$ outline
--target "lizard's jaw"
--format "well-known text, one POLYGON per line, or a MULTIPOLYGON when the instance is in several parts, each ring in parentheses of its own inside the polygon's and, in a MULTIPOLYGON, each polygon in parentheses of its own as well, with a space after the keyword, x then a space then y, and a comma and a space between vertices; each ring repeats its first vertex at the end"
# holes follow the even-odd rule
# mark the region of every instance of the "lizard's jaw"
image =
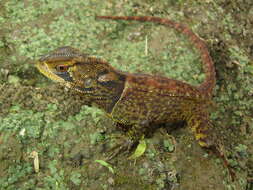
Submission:
POLYGON ((37 62, 36 65, 37 69, 44 75, 50 79, 56 82, 63 83, 65 82, 64 79, 63 79, 55 74, 56 73, 53 73, 46 63, 42 62, 37 62))

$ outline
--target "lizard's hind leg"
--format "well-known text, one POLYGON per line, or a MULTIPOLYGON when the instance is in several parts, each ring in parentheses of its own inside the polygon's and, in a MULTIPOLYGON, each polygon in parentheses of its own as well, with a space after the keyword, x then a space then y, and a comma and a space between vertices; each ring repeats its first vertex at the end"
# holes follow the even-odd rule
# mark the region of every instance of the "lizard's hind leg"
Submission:
POLYGON ((211 153, 213 153, 221 159, 223 160, 223 164, 227 169, 232 180, 233 182, 235 178, 235 174, 233 170, 229 164, 226 154, 225 145, 224 147, 223 141, 219 138, 215 132, 214 127, 214 126, 211 122, 208 117, 203 117, 203 114, 202 117, 195 117, 191 118, 188 122, 189 127, 190 127, 194 134, 196 139, 201 147, 206 148, 207 148, 213 152, 211 153))
POLYGON ((215 145, 214 141, 217 140, 213 138, 212 130, 213 126, 207 116, 199 115, 197 116, 193 116, 189 119, 187 123, 191 130, 194 134, 196 139, 201 147, 209 148, 210 147, 215 145))

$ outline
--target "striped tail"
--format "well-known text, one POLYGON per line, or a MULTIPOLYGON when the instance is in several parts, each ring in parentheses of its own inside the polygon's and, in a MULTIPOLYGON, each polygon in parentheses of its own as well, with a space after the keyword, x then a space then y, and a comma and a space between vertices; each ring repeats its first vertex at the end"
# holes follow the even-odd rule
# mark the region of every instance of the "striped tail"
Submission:
POLYGON ((216 81, 215 74, 215 70, 213 62, 210 56, 207 48, 206 45, 191 29, 184 25, 173 21, 168 19, 158 18, 160 17, 142 16, 98 16, 95 18, 101 19, 122 20, 131 20, 143 22, 151 22, 156 23, 174 28, 175 29, 179 32, 187 36, 196 49, 198 49, 200 53, 203 66, 204 74, 205 72, 206 77, 203 83, 198 86, 198 88, 202 93, 208 97, 211 97, 215 86, 216 81))

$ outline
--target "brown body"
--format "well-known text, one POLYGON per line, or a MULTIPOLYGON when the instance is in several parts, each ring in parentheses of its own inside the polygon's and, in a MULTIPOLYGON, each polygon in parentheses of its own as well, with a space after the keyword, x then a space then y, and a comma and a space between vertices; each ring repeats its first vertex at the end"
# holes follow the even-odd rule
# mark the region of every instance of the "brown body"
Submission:
POLYGON ((170 20, 154 17, 128 17, 100 16, 97 18, 119 20, 132 20, 148 22, 153 22, 172 27, 189 37, 190 40, 195 47, 195 48, 199 50, 203 64, 203 68, 206 75, 206 79, 200 86, 196 87, 186 83, 164 77, 160 77, 149 75, 131 74, 127 74, 125 86, 119 100, 115 105, 111 113, 113 119, 123 124, 136 126, 144 132, 152 125, 163 123, 176 123, 182 121, 186 121, 201 146, 206 147, 213 145, 214 141, 207 131, 211 128, 209 120, 208 108, 215 83, 215 73, 213 63, 206 46, 204 42, 187 27, 183 25, 170 20))
POLYGON ((199 86, 193 86, 187 83, 165 77, 160 77, 149 75, 124 73, 113 68, 105 61, 81 53, 76 49, 69 47, 62 47, 42 57, 36 65, 42 73, 53 80, 57 81, 66 86, 78 91, 85 97, 86 101, 84 104, 93 105, 103 110, 117 122, 131 127, 133 138, 136 141, 151 128, 157 124, 166 123, 172 123, 186 121, 201 146, 206 147, 213 145, 215 140, 208 132, 211 127, 209 120, 208 108, 215 83, 215 73, 213 63, 206 46, 204 42, 188 28, 183 25, 170 20, 154 17, 128 17, 106 16, 98 16, 99 19, 126 20, 132 20, 148 22, 153 22, 171 27, 186 35, 195 47, 200 53, 203 64, 203 69, 206 75, 205 81, 199 86))
POLYGON ((176 123, 186 121, 194 133, 201 146, 211 146, 206 129, 207 131, 209 127, 208 116, 206 111, 206 107, 209 102, 206 98, 197 88, 185 83, 175 80, 162 77, 155 77, 151 75, 128 74, 126 78, 125 87, 118 101, 117 101, 110 114, 113 119, 118 122, 126 125, 139 126, 143 132, 148 131, 150 127, 158 126, 158 124, 171 123, 176 123), (202 121, 207 123, 203 125, 202 121))
MULTIPOLYGON (((208 108, 210 104, 215 83, 215 71, 212 60, 205 44, 202 40, 187 27, 183 25, 170 20, 156 17, 138 16, 129 17, 121 16, 98 16, 97 19, 126 20, 132 20, 146 22, 152 22, 170 27, 187 36, 193 45, 200 52, 203 67, 206 77, 203 83, 198 86, 193 86, 184 82, 168 78, 142 74, 134 74, 126 73, 116 70, 107 62, 80 52, 76 49, 69 47, 62 47, 44 56, 38 61, 36 65, 40 72, 49 78, 63 85, 79 92, 84 98, 84 104, 95 106, 103 110, 116 122, 125 125, 130 126, 129 135, 130 140, 133 144, 149 131, 159 124, 170 123, 176 123, 185 121, 194 134, 196 139, 202 147, 213 147, 216 152, 223 157, 225 165, 228 166, 225 156, 223 155, 222 146, 220 142, 212 132, 212 126, 209 119, 208 108)), ((230 174, 233 180, 234 175, 233 171, 228 167, 230 174)))

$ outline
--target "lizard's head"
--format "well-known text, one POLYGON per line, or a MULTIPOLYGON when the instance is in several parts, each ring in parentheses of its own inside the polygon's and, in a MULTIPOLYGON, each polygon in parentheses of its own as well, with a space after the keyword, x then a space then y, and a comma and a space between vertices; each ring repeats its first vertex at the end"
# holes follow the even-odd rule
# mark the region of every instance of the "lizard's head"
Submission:
POLYGON ((106 102, 114 101, 118 99, 124 87, 125 75, 117 71, 111 66, 106 62, 100 59, 81 53, 77 50, 73 48, 69 47, 62 47, 57 49, 46 55, 42 56, 40 60, 36 64, 36 65, 40 72, 52 80, 61 83, 62 85, 75 90, 83 94, 87 100, 93 103, 97 103, 97 101, 106 102))

